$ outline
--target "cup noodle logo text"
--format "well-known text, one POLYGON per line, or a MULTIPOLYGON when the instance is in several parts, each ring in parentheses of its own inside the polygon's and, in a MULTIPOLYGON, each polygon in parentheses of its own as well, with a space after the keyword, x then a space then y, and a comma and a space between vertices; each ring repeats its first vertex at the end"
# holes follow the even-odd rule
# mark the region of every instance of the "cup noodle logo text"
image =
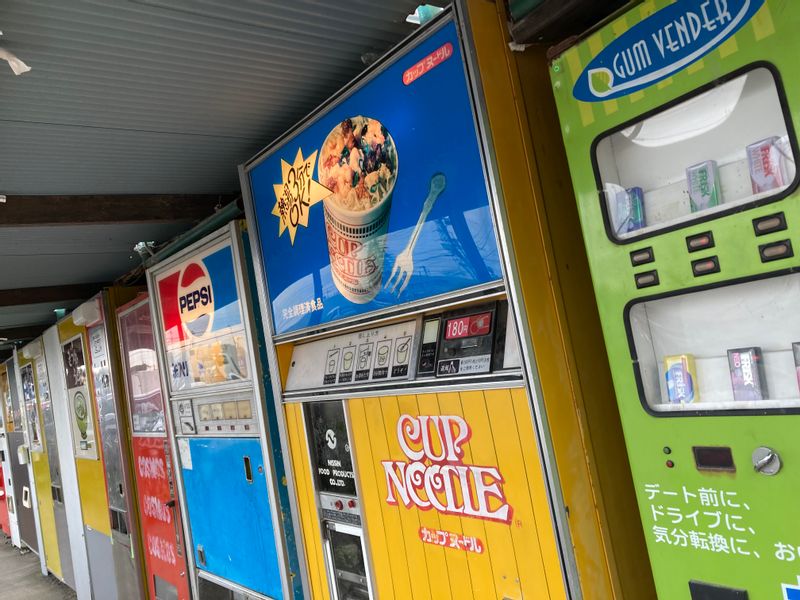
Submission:
POLYGON ((400 446, 408 460, 382 461, 388 490, 386 502, 391 505, 403 504, 407 508, 414 506, 421 510, 434 509, 440 513, 477 518, 509 524, 512 520, 513 508, 508 504, 503 488, 505 481, 497 467, 464 464, 464 445, 470 440, 472 433, 468 424, 461 416, 413 416, 405 414, 398 419, 396 431, 400 446))

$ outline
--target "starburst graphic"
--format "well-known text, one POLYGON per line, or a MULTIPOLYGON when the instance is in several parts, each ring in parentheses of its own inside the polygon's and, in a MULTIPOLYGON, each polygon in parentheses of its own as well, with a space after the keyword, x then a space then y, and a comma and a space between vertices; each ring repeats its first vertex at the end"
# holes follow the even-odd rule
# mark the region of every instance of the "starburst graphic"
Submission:
POLYGON ((311 155, 304 159, 300 147, 292 165, 281 159, 282 183, 273 185, 276 198, 276 203, 272 210, 272 214, 279 218, 279 238, 288 228, 291 244, 293 245, 299 224, 308 228, 308 218, 311 206, 321 201, 332 193, 329 189, 313 179, 313 174, 318 151, 314 151, 311 155))

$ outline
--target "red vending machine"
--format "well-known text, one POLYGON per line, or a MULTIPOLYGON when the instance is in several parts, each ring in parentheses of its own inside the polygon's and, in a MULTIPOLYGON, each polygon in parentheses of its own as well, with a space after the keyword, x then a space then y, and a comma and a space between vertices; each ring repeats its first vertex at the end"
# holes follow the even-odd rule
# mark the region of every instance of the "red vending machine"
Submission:
POLYGON ((148 589, 150 598, 177 600, 188 600, 190 596, 179 503, 177 502, 167 430, 155 343, 152 326, 150 306, 146 294, 117 310, 117 316, 125 383, 127 392, 131 441, 139 503, 139 509, 148 589))

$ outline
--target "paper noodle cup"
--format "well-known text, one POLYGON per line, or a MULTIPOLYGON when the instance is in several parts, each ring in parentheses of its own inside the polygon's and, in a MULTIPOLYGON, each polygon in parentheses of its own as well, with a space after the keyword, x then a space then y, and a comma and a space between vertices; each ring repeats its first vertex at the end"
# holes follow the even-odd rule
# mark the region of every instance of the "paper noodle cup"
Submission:
POLYGON ((344 121, 331 131, 323 144, 320 159, 319 174, 320 182, 331 190, 332 194, 323 200, 326 231, 333 280, 340 293, 351 302, 361 305, 370 301, 379 293, 381 285, 392 194, 397 177, 397 155, 392 138, 378 121, 364 117, 354 117, 344 121))

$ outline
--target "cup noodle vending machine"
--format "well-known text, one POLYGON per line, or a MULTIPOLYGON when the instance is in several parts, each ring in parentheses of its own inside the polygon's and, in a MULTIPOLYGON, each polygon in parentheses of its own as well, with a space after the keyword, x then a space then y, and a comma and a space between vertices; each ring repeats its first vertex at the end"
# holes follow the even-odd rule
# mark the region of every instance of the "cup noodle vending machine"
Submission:
POLYGON ((194 596, 202 600, 220 599, 243 600, 266 598, 277 600, 299 597, 300 580, 292 577, 297 570, 289 511, 284 509, 286 495, 281 455, 273 453, 274 408, 267 391, 259 360, 258 326, 251 310, 247 264, 244 259, 243 232, 236 221, 148 271, 148 280, 156 326, 163 384, 168 394, 168 413, 174 433, 172 452, 180 472, 177 481, 186 524, 185 530, 194 596))
POLYGON ((799 81, 797 74, 799 4, 777 0, 655 1, 633 8, 557 58, 552 65, 552 78, 574 183, 644 527, 659 597, 667 600, 800 598, 800 520, 796 519, 795 502, 800 485, 798 427, 800 347, 800 282, 794 248, 799 217, 796 170, 799 81))
POLYGON ((262 311, 270 336, 270 363, 280 415, 305 562, 308 596, 315 599, 364 600, 371 598, 579 598, 582 591, 570 566, 572 549, 551 483, 552 467, 540 454, 540 426, 533 413, 530 373, 524 369, 505 268, 508 256, 499 243, 495 203, 469 78, 462 29, 452 10, 447 10, 240 170, 256 260, 262 311))

